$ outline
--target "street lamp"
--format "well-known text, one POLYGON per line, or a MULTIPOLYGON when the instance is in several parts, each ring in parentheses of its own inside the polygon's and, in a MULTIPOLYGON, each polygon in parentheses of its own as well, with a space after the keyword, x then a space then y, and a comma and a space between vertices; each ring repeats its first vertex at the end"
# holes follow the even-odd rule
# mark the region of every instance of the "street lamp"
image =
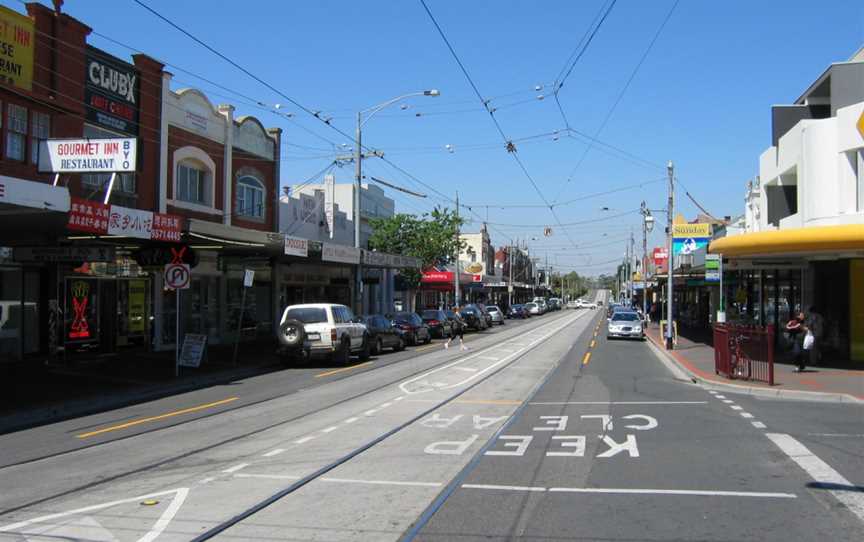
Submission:
MULTIPOLYGON (((362 127, 376 114, 383 109, 406 98, 418 96, 428 96, 435 97, 440 96, 440 91, 436 89, 431 89, 398 96, 382 103, 357 113, 355 140, 355 188, 353 201, 354 213, 354 247, 359 250, 361 245, 360 240, 360 228, 361 214, 360 210, 362 183, 362 127)), ((356 267, 355 288, 355 310, 357 314, 362 313, 362 260, 356 267)))

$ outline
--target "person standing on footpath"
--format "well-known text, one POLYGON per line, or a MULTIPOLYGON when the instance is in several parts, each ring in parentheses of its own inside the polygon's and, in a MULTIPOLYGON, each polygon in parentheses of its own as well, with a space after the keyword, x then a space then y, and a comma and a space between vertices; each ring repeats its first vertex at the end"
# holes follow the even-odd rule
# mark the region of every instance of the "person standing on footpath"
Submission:
POLYGON ((810 366, 816 366, 820 365, 821 351, 821 344, 824 332, 824 318, 817 311, 815 305, 808 308, 808 314, 804 322, 806 327, 813 336, 813 342, 809 350, 810 366))
POLYGON ((804 372, 806 364, 805 357, 807 354, 803 347, 804 338, 808 329, 805 324, 805 316, 803 312, 799 312, 796 316, 787 322, 785 329, 789 333, 793 346, 793 358, 797 367, 795 372, 804 372))

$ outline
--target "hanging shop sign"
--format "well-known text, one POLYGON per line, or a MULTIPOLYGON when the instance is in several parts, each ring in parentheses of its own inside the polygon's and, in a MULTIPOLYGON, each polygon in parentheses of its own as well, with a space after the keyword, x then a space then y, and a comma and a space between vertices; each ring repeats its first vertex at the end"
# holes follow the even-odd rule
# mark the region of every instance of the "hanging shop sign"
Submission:
POLYGON ((703 223, 695 224, 673 224, 673 253, 675 256, 692 254, 701 248, 707 247, 710 242, 712 233, 711 224, 703 223))
POLYGON ((0 6, 0 82, 30 91, 32 86, 35 34, 33 21, 29 18, 5 7, 0 6))
POLYGON ((57 139, 40 141, 39 162, 39 171, 57 173, 98 173, 131 172, 135 171, 137 151, 136 138, 85 139, 57 139))
POLYGON ((284 238, 284 254, 289 255, 303 257, 308 257, 309 245, 308 240, 285 235, 284 238))
POLYGON ((419 259, 414 257, 390 254, 376 251, 362 250, 362 262, 364 266, 372 267, 391 268, 415 268, 420 269, 421 263, 419 259))
POLYGON ((66 246, 62 247, 14 247, 13 252, 13 260, 20 262, 41 262, 45 263, 60 262, 78 263, 85 262, 114 262, 116 258, 115 248, 106 246, 66 246))
POLYGON ((114 235, 160 241, 180 242, 182 235, 182 217, 171 215, 107 204, 75 197, 71 197, 69 216, 66 229, 104 235, 114 235))
POLYGON ((322 261, 326 261, 353 264, 359 264, 361 259, 361 250, 358 248, 328 243, 323 243, 322 252, 322 261))
POLYGON ((139 111, 139 97, 138 72, 132 65, 121 61, 94 47, 87 46, 85 69, 85 100, 87 121, 112 130, 134 135, 138 135, 139 111))
POLYGON ((474 262, 470 264, 465 268, 466 272, 474 274, 478 274, 482 273, 483 269, 483 264, 479 262, 474 262))

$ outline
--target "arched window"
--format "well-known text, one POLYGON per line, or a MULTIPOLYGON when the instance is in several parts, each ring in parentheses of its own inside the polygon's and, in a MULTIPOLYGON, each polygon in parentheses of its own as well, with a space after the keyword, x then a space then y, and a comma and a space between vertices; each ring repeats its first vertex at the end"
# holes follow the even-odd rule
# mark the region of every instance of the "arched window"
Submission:
POLYGON ((264 188, 262 183, 254 177, 248 176, 244 176, 238 179, 237 183, 235 205, 235 214, 239 216, 258 218, 264 218, 264 188))

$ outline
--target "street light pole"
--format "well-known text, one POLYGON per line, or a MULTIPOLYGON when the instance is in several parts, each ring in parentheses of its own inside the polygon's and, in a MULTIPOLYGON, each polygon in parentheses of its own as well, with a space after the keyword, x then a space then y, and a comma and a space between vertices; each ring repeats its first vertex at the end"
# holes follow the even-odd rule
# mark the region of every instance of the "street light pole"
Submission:
POLYGON ((513 303, 512 299, 514 286, 513 285, 513 269, 514 263, 513 244, 511 239, 510 247, 508 247, 508 253, 507 257, 509 270, 508 291, 508 307, 512 307, 513 303))
POLYGON ((667 163, 667 169, 669 184, 667 227, 667 249, 668 253, 667 268, 667 314, 666 337, 666 350, 673 350, 673 301, 674 279, 673 281, 674 267, 673 238, 674 234, 674 166, 671 160, 667 163))
POLYGON ((454 307, 460 307, 460 286, 459 282, 460 276, 460 265, 459 261, 460 253, 460 236, 459 213, 459 195, 457 189, 456 194, 456 206, 455 210, 456 222, 456 245, 454 267, 454 307))

